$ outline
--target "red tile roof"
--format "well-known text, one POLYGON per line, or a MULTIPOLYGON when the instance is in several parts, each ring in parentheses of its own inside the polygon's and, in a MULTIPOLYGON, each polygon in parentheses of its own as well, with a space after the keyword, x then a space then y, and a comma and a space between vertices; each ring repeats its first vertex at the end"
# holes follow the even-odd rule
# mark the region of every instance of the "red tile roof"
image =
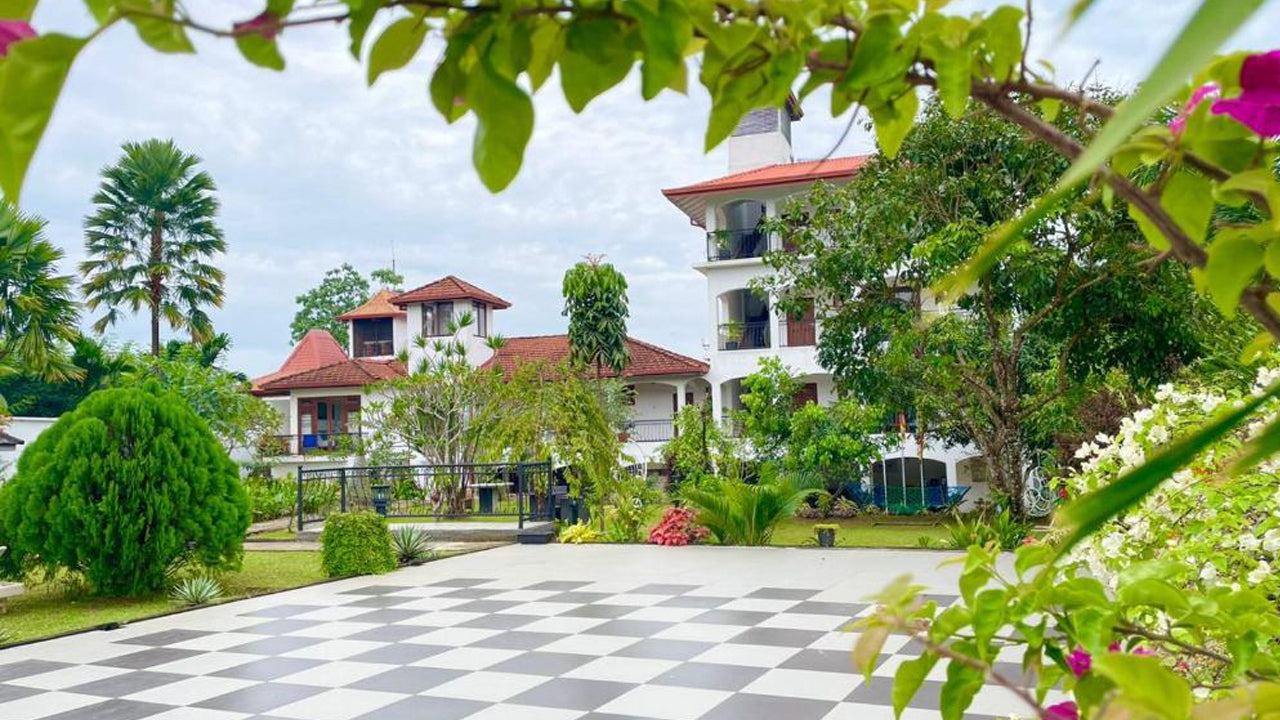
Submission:
POLYGON ((339 387, 361 387, 376 382, 406 375, 406 370, 403 364, 396 360, 343 359, 339 362, 289 375, 279 376, 266 382, 254 385, 253 393, 259 395, 269 395, 286 394, 289 390, 300 389, 339 387))
POLYGON ((674 204, 686 213, 698 226, 704 223, 705 201, 702 196, 713 193, 814 182, 818 180, 837 180, 850 178, 874 156, 869 154, 821 160, 774 164, 682 187, 663 189, 663 194, 674 204))
POLYGON ((337 320, 368 319, 406 316, 405 312, 391 303, 391 299, 399 293, 389 289, 381 289, 366 302, 360 306, 350 311, 337 316, 337 320))
MULTIPOLYGON (((568 335, 556 335, 507 338, 505 345, 483 364, 484 368, 497 368, 510 372, 523 364, 542 361, 554 364, 567 360, 570 354, 568 335)), ((703 375, 710 369, 707 363, 628 337, 627 344, 631 360, 622 373, 623 378, 670 375, 703 375)), ((605 377, 613 377, 617 374, 606 368, 605 377)))
POLYGON ((476 300, 490 304, 495 309, 510 308, 510 303, 453 275, 449 275, 436 281, 390 298, 390 302, 400 306, 412 303, 442 301, 465 299, 476 300))
POLYGON ((345 350, 328 331, 319 328, 309 330, 301 341, 296 345, 280 368, 276 371, 252 380, 252 385, 255 390, 264 384, 276 379, 340 362, 348 359, 345 350))

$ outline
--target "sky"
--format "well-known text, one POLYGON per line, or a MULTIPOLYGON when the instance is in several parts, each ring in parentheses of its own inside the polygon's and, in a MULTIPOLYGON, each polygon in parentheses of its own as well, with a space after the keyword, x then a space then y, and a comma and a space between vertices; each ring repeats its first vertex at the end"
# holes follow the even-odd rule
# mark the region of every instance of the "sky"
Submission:
MULTIPOLYGON (((631 335, 695 357, 705 357, 706 307, 705 280, 690 267, 706 250, 702 234, 659 191, 727 174, 724 146, 704 155, 702 140, 709 103, 704 89, 692 81, 689 96, 667 93, 648 103, 641 101, 636 73, 575 116, 552 78, 535 98, 536 125, 520 176, 496 196, 482 187, 471 165, 472 118, 448 125, 430 104, 425 88, 443 43, 431 41, 411 64, 366 87, 363 68, 348 53, 345 27, 318 26, 290 29, 279 41, 289 67, 279 74, 246 63, 231 42, 197 36, 195 55, 161 55, 144 46, 130 27, 120 25, 99 38, 79 57, 27 179, 22 209, 48 220, 47 236, 67 253, 61 270, 72 275, 83 258, 83 223, 102 168, 118 159, 123 141, 168 137, 198 157, 217 183, 228 253, 215 261, 227 272, 225 307, 210 312, 216 328, 234 340, 227 365, 252 376, 276 370, 291 348, 289 327, 298 295, 318 283, 326 270, 347 262, 365 274, 392 262, 411 288, 453 273, 513 303, 498 314, 493 331, 508 336, 564 332, 559 282, 565 270, 588 254, 603 255, 629 279, 631 335)), ((1126 89, 1143 77, 1195 7, 1196 0, 1100 0, 1077 28, 1062 36, 1066 0, 1035 0, 1032 57, 1050 60, 1060 83, 1077 82, 1098 62, 1092 78, 1126 89)), ((870 153, 875 143, 866 131, 854 130, 836 147, 849 118, 830 118, 829 97, 816 93, 804 102, 805 118, 792 129, 797 159, 870 153)), ((43 0, 34 21, 37 30, 85 33, 92 25, 81 0, 43 0)), ((1231 40, 1227 48, 1273 49, 1280 21, 1280 2, 1272 1, 1231 40)), ((187 4, 197 18, 219 26, 254 16, 263 2, 206 0, 187 4)), ((146 344, 148 335, 144 316, 122 322, 107 333, 115 343, 146 344)), ((962 13, 996 4, 990 0, 961 0, 947 10, 962 13)), ((85 312, 85 329, 96 315, 85 312)))

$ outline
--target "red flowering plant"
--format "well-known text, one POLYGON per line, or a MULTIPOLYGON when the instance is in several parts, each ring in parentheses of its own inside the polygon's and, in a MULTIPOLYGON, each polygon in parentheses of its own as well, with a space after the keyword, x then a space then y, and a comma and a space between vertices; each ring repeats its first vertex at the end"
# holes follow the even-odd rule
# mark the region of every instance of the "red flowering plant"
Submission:
POLYGON ((708 530, 697 523, 697 515, 694 510, 682 507, 668 507, 664 511, 659 523, 649 532, 648 543, 669 546, 683 546, 700 542, 708 537, 708 530))

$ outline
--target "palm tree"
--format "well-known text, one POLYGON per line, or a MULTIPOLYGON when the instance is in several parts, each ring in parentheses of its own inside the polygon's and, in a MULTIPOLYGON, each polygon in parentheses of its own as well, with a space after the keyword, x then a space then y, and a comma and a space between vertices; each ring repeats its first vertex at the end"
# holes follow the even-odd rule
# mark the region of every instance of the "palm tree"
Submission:
MULTIPOLYGON (((66 357, 65 346, 77 337, 78 308, 72 297, 72 277, 55 274, 63 253, 43 236, 44 220, 21 215, 10 203, 0 201, 0 377, 21 373, 51 381, 58 381, 80 377, 83 373, 66 357)), ((0 397, 0 411, 5 406, 0 397)))
POLYGON ((124 143, 122 158, 102 171, 103 180, 93 200, 97 210, 85 219, 87 259, 80 266, 86 277, 83 286, 88 308, 106 307, 106 313, 92 325, 99 334, 118 320, 123 306, 135 314, 144 307, 150 312, 151 354, 161 355, 160 326, 162 317, 175 330, 188 329, 193 340, 200 341, 210 336, 213 328, 204 308, 222 306, 224 272, 208 263, 215 254, 225 252, 227 245, 215 220, 219 205, 213 180, 205 171, 196 171, 200 158, 182 151, 174 142, 154 139, 139 143, 124 143))

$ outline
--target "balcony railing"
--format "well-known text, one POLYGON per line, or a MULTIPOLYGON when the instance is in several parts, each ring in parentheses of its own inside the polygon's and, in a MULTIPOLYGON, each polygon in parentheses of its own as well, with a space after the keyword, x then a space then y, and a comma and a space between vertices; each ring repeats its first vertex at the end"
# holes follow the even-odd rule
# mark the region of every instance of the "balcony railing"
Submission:
POLYGON ((674 421, 670 419, 658 419, 656 420, 635 420, 627 422, 624 428, 623 439, 638 442, 664 442, 672 439, 675 435, 674 421))
POLYGON ((394 355, 393 340, 368 340, 356 344, 355 349, 355 353, 356 357, 381 357, 394 355))
POLYGON ((726 323, 719 326, 719 337, 718 348, 723 351, 730 350, 770 348, 770 328, 768 322, 753 322, 751 323, 726 323))
POLYGON ((327 433, 297 434, 284 434, 265 436, 260 443, 260 452, 265 457, 292 455, 303 455, 315 453, 339 453, 352 451, 361 437, 361 432, 329 432, 327 433))
POLYGON ((813 320, 793 321, 782 319, 779 323, 779 346, 785 347, 816 346, 816 325, 813 320))
POLYGON ((720 230, 709 232, 707 236, 707 253, 708 261, 718 261, 762 257, 767 249, 767 234, 757 228, 747 230, 720 230))

